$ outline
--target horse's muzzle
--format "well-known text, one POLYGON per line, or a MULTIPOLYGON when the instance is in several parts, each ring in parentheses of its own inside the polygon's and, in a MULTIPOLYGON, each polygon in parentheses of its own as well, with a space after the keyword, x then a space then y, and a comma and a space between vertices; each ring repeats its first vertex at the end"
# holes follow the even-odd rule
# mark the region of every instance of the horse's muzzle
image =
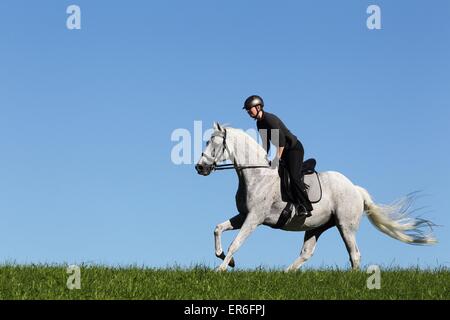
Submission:
POLYGON ((198 164, 195 166, 195 170, 196 168, 198 174, 205 176, 209 175, 212 171, 214 169, 214 165, 206 165, 198 164))

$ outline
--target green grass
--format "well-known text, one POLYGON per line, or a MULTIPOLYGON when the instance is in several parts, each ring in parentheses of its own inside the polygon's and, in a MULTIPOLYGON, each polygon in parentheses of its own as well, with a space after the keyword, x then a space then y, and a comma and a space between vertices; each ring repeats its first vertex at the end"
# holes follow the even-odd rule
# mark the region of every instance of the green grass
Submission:
POLYGON ((277 270, 233 271, 226 273, 217 273, 207 267, 156 269, 132 267, 122 268, 115 268, 99 266, 81 266, 81 290, 69 290, 66 285, 69 276, 66 272, 66 266, 28 265, 2 265, 0 269, 0 299, 271 299, 301 300, 306 299, 450 299, 450 269, 444 268, 422 270, 418 269, 381 269, 381 289, 369 290, 366 285, 369 274, 363 271, 356 272, 333 269, 305 270, 294 273, 287 273, 277 270))

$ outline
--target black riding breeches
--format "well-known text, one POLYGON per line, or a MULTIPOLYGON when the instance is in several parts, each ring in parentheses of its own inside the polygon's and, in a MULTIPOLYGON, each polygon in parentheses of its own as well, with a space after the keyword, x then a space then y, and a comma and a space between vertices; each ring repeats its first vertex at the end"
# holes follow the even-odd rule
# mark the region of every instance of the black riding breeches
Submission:
POLYGON ((285 149, 283 153, 282 158, 286 165, 287 170, 288 170, 291 183, 291 190, 295 199, 301 204, 303 204, 308 211, 312 211, 313 209, 311 204, 306 193, 304 184, 301 179, 301 173, 304 157, 304 150, 302 145, 299 141, 296 145, 288 149, 285 149))

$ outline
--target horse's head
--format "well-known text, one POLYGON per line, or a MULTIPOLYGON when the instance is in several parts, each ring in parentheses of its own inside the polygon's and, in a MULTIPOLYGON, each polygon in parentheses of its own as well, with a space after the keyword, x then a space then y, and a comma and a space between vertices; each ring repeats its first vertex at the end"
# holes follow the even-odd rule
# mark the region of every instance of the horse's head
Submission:
POLYGON ((208 141, 200 159, 195 167, 198 173, 205 176, 209 175, 214 169, 218 163, 230 159, 229 149, 227 148, 226 139, 227 132, 225 128, 220 126, 221 125, 215 122, 214 125, 214 131, 208 141))

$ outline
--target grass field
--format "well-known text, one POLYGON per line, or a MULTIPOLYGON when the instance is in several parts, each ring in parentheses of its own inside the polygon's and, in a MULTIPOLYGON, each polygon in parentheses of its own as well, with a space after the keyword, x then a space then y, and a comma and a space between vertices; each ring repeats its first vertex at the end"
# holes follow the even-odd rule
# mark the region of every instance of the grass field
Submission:
POLYGON ((68 290, 67 281, 70 274, 66 274, 66 266, 50 266, 36 265, 32 266, 4 265, 0 267, 0 299, 270 299, 302 300, 307 299, 450 299, 450 269, 444 268, 430 270, 410 269, 381 269, 381 288, 369 290, 367 286, 367 280, 370 275, 364 271, 356 272, 333 269, 305 270, 294 273, 287 273, 277 270, 233 271, 226 273, 218 273, 206 267, 159 269, 140 268, 136 267, 116 268, 97 266, 81 266, 80 271, 81 289, 68 290))

